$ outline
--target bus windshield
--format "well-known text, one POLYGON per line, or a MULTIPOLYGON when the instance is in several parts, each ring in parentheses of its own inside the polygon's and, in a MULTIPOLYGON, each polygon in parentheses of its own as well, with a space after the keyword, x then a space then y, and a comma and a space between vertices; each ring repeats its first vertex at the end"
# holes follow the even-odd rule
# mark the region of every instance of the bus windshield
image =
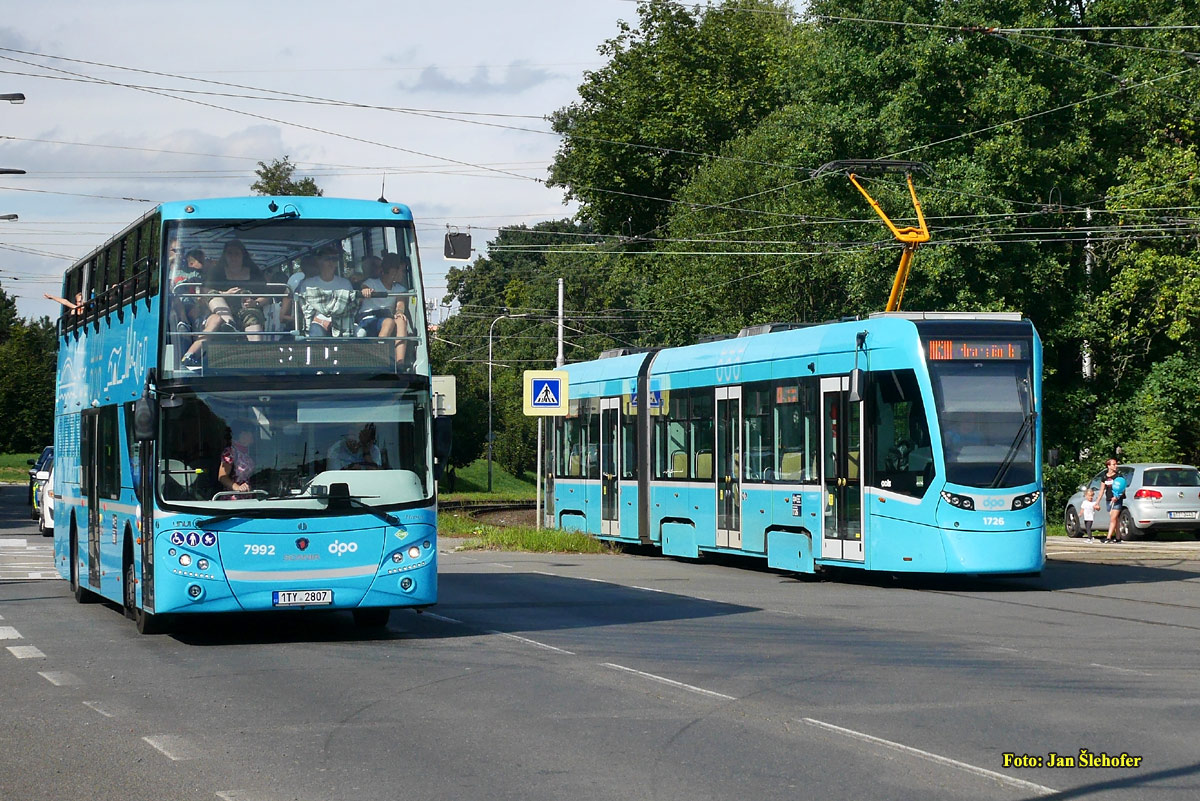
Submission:
POLYGON ((948 482, 973 487, 1013 487, 1032 483, 1036 477, 1034 460, 1035 444, 1031 364, 1027 361, 954 361, 930 361, 930 371, 934 390, 948 482))
POLYGON ((165 503, 237 513, 261 507, 267 513, 290 507, 318 512, 329 507, 331 496, 348 496, 354 506, 387 507, 429 500, 433 494, 426 427, 428 395, 425 391, 394 389, 341 389, 237 392, 203 392, 176 394, 162 401, 158 492, 165 503))

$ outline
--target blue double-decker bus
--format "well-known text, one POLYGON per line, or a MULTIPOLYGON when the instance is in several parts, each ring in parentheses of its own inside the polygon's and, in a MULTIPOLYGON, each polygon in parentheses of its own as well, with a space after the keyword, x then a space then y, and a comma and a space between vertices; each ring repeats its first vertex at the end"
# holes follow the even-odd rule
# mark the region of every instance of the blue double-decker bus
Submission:
POLYGON ((696 559, 703 551, 763 557, 769 566, 808 574, 830 567, 902 572, 1032 575, 1043 568, 1045 527, 1041 485, 1041 343, 1033 325, 1016 313, 893 313, 827 324, 746 329, 736 337, 684 347, 624 354, 568 365, 569 413, 556 421, 548 443, 547 523, 613 541, 658 546, 664 554, 696 559))
POLYGON ((436 517, 430 380, 420 265, 411 213, 405 205, 314 197, 250 197, 163 203, 71 267, 64 276, 55 415, 55 555, 58 568, 80 602, 101 597, 121 604, 142 632, 166 629, 178 615, 261 610, 347 609, 361 626, 384 626, 392 608, 429 606, 436 601, 436 517))

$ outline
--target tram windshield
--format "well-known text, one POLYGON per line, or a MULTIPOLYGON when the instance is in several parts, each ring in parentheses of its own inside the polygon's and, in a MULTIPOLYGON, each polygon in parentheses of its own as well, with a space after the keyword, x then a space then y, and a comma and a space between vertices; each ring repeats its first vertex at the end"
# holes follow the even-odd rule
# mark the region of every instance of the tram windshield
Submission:
POLYGON ((949 482, 970 487, 1012 487, 1030 484, 1035 480, 1036 421, 1033 401, 1031 363, 1023 360, 999 361, 958 360, 929 361, 949 482))
POLYGON ((415 390, 343 389, 298 391, 200 392, 175 395, 162 403, 158 487, 164 502, 241 513, 260 508, 267 514, 288 506, 313 511, 342 506, 388 507, 428 500, 432 494, 427 437, 428 393, 415 390))

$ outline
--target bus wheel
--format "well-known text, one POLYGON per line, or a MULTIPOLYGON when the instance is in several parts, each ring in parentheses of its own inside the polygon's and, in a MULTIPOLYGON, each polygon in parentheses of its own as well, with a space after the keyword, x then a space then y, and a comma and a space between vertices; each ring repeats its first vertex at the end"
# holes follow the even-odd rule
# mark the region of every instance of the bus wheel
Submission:
POLYGON ((90 603, 96 600, 95 596, 88 590, 83 587, 80 581, 78 551, 78 538, 77 533, 73 528, 71 536, 69 549, 70 569, 70 587, 77 603, 90 603))
POLYGON ((363 608, 353 609, 352 613, 355 624, 360 628, 382 628, 387 625, 390 615, 391 610, 387 608, 370 607, 372 608, 363 608))
POLYGON ((132 560, 127 557, 125 568, 123 572, 123 580, 124 584, 123 589, 124 611, 126 618, 136 620, 136 572, 132 560))
POLYGON ((138 633, 144 635, 153 635, 166 633, 169 629, 169 619, 164 615, 158 615, 146 612, 144 609, 139 608, 134 611, 134 619, 138 633))

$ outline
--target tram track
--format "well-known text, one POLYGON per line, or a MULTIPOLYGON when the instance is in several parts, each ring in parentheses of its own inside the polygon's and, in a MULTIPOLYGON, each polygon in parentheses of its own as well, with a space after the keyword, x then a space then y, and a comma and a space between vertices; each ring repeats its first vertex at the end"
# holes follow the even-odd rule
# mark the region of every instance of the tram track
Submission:
POLYGON ((536 505, 535 501, 524 500, 504 501, 473 501, 452 500, 438 502, 439 511, 447 511, 461 513, 473 519, 478 519, 479 515, 510 511, 529 510, 534 509, 536 505))

